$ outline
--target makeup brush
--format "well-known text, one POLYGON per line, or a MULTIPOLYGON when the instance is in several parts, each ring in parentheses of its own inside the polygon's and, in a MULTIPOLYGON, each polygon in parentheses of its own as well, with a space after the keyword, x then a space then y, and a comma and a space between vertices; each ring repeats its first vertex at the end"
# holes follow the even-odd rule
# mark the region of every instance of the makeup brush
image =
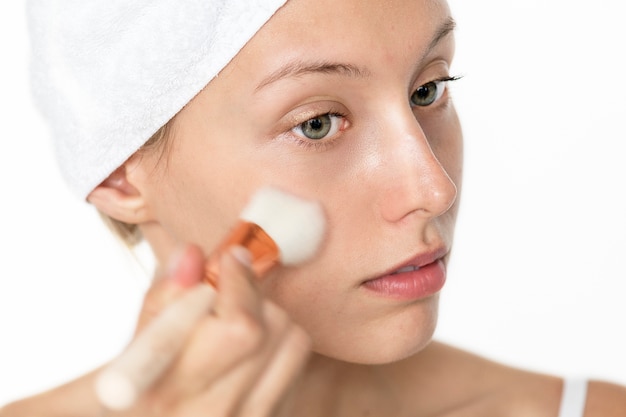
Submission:
POLYGON ((196 322, 211 311, 219 282, 219 271, 218 262, 222 252, 235 244, 248 248, 251 255, 252 268, 257 276, 261 277, 278 264, 296 265, 313 257, 323 238, 325 227, 325 220, 321 206, 316 202, 302 199, 274 188, 266 187, 257 191, 242 212, 239 221, 226 238, 207 259, 205 282, 211 285, 200 285, 190 290, 169 306, 141 331, 131 344, 98 375, 95 386, 97 396, 102 405, 113 410, 123 410, 131 407, 143 391, 150 387, 164 372, 179 352, 196 322))
POLYGON ((240 215, 240 220, 228 236, 213 254, 208 257, 205 280, 217 287, 219 272, 219 258, 222 251, 234 245, 244 246, 250 251, 252 259, 252 268, 257 276, 261 277, 274 266, 280 263, 287 266, 299 264, 311 258, 320 245, 325 227, 325 221, 321 206, 317 203, 305 200, 274 188, 266 187, 257 191, 251 199, 240 215))

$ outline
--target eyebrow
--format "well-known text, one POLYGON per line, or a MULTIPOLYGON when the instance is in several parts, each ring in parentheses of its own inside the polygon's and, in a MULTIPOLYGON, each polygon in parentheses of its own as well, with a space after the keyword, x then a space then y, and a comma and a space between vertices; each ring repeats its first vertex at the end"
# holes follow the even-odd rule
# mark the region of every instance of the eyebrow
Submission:
MULTIPOLYGON (((352 78, 366 78, 371 75, 370 71, 366 68, 356 66, 352 64, 321 61, 315 62, 306 62, 297 60, 290 62, 273 72, 267 77, 262 80, 255 89, 255 93, 268 85, 285 78, 292 78, 312 73, 325 74, 336 74, 352 78)), ((436 30, 431 41, 421 57, 422 60, 436 47, 439 42, 449 34, 454 31, 456 24, 452 17, 448 17, 436 30)))
POLYGON ((270 84, 284 78, 291 78, 311 73, 330 74, 337 74, 353 78, 366 78, 371 74, 367 69, 358 67, 354 65, 345 63, 321 62, 311 62, 295 61, 287 64, 271 74, 267 77, 256 87, 255 92, 270 84))
POLYGON ((429 45, 422 56, 422 59, 428 55, 445 37, 454 31, 456 27, 456 23, 453 18, 449 16, 437 29, 429 45))

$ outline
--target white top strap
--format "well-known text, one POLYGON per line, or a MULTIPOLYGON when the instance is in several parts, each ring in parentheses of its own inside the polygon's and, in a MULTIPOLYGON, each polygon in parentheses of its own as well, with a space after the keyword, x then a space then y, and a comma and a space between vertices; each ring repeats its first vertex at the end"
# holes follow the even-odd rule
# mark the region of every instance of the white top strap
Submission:
POLYGON ((575 379, 564 379, 561 403, 559 417, 583 417, 585 407, 587 392, 587 387, 588 383, 587 380, 575 379))

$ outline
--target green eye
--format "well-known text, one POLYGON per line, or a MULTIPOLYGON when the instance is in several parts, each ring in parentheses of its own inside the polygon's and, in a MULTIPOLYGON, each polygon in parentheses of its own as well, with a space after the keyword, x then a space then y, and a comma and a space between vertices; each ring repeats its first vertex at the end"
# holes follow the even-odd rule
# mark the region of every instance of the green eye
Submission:
POLYGON ((340 128, 340 122, 342 118, 340 115, 328 113, 327 114, 319 115, 304 122, 294 128, 294 132, 305 137, 305 138, 313 140, 320 140, 325 138, 325 137, 334 135, 340 128))
POLYGON ((410 98, 411 103, 416 106, 428 106, 432 104, 440 98, 445 90, 445 82, 441 81, 431 81, 417 88, 413 93, 410 98))

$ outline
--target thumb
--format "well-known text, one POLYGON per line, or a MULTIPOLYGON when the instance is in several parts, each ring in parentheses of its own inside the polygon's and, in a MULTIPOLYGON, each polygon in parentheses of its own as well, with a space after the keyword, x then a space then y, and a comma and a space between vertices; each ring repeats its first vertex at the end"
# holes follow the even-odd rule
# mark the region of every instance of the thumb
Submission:
POLYGON ((135 332, 136 335, 148 323, 184 292, 193 287, 202 281, 204 273, 204 258, 201 250, 196 245, 188 245, 172 256, 169 262, 169 268, 163 277, 155 278, 152 284, 145 294, 142 307, 139 316, 135 332))

